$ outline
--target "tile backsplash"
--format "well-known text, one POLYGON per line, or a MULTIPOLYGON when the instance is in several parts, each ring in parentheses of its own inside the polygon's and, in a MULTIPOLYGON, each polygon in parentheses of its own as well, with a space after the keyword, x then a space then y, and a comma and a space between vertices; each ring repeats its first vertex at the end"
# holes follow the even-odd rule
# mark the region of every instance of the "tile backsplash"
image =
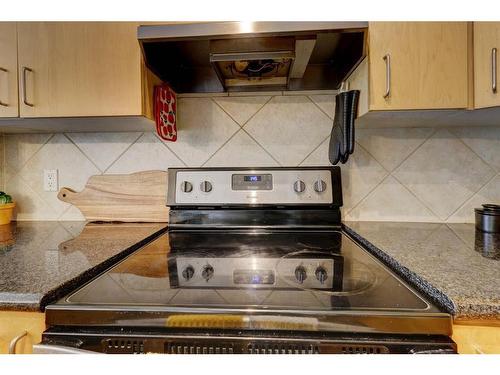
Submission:
MULTIPOLYGON (((164 142, 153 133, 74 133, 42 134, 5 134, 0 139, 0 182, 18 203, 17 220, 83 220, 77 209, 57 199, 57 193, 43 191, 43 169, 59 169, 59 187, 66 186, 78 191, 83 188, 89 176, 96 174, 128 173, 145 170, 182 166, 274 166, 329 165, 327 151, 334 110, 334 94, 304 93, 300 95, 284 95, 269 92, 269 95, 243 96, 183 97, 179 98, 178 129, 178 141, 174 143, 164 142)), ((344 192, 343 217, 347 220, 419 221, 428 222, 474 222, 473 208, 485 202, 500 203, 500 127, 434 128, 411 128, 356 129, 356 148, 348 163, 341 166, 344 192)))

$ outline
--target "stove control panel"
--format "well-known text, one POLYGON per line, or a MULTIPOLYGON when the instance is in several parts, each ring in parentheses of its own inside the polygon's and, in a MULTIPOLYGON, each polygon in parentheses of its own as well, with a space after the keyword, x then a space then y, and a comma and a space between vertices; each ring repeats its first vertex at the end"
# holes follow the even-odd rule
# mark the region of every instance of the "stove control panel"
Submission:
POLYGON ((332 168, 260 168, 256 169, 246 168, 225 169, 217 168, 213 169, 191 168, 182 169, 175 168, 169 169, 168 206, 181 205, 255 205, 278 204, 298 205, 305 204, 332 204, 334 189, 333 183, 332 168))
POLYGON ((340 259, 328 258, 260 258, 256 257, 248 258, 217 258, 177 256, 171 260, 170 271, 171 275, 177 275, 176 286, 180 287, 197 288, 304 288, 332 290, 336 288, 336 281, 342 275, 335 275, 335 269, 339 269, 340 264, 334 264, 341 261, 340 259))

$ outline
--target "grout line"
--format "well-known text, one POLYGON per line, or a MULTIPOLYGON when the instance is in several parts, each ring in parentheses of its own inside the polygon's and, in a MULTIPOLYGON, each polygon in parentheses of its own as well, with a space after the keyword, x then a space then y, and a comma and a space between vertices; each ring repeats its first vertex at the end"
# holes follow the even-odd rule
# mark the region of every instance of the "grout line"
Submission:
POLYGON ((390 173, 392 174, 397 169, 407 160, 426 142, 438 131, 435 127, 424 140, 418 145, 417 145, 415 149, 398 163, 395 167, 390 170, 384 167, 382 163, 375 158, 367 149, 363 147, 364 150, 372 157, 386 170, 390 173))
POLYGON ((363 202, 383 183, 390 175, 390 173, 387 173, 378 184, 368 191, 366 195, 359 200, 359 202, 346 212, 345 215, 347 215, 350 213, 363 202))
POLYGON ((391 173, 390 172, 391 177, 392 177, 399 183, 412 195, 426 208, 438 219, 441 220, 438 222, 443 223, 445 223, 444 222, 441 216, 439 215, 426 204, 422 199, 417 196, 415 192, 414 192, 394 175, 391 173))
MULTIPOLYGON (((270 96, 268 100, 251 116, 249 118, 243 125, 239 125, 239 123, 214 100, 215 104, 225 112, 240 128, 246 134, 261 148, 280 166, 282 165, 273 155, 254 138, 244 127, 252 119, 276 96, 270 96)), ((227 142, 239 132, 238 130, 231 138, 227 140, 225 144, 224 144, 202 164, 203 167, 207 162, 223 147, 224 147, 227 142)))
POLYGON ((495 173, 489 180, 482 185, 480 187, 477 191, 473 192, 471 196, 470 197, 465 199, 463 203, 448 216, 445 220, 446 220, 447 223, 449 219, 462 208, 474 198, 482 189, 498 176, 500 176, 500 173, 495 173))
POLYGON ((351 212, 369 196, 376 189, 387 179, 387 177, 391 175, 391 173, 375 158, 362 146, 358 143, 356 141, 356 147, 358 147, 365 151, 369 156, 373 158, 378 165, 384 170, 386 174, 385 175, 378 184, 377 184, 366 193, 358 202, 345 213, 347 215, 351 212))
MULTIPOLYGON (((21 174, 17 174, 19 175, 17 176, 35 195, 39 197, 39 199, 45 203, 52 211, 54 214, 55 215, 57 214, 56 210, 54 208, 50 202, 49 202, 40 194, 23 178, 21 174)), ((65 202, 61 202, 65 204, 72 205, 70 204, 65 202)), ((57 221, 57 220, 58 219, 54 220, 57 221)), ((41 219, 36 219, 39 220, 41 219)))
POLYGON ((274 97, 278 97, 276 96, 271 96, 254 114, 241 126, 242 128, 248 124, 260 111, 261 113, 261 111, 267 104, 271 102, 274 97))
POLYGON ((205 166, 207 162, 213 158, 224 146, 228 144, 230 140, 234 138, 242 129, 241 127, 229 137, 215 152, 211 154, 207 160, 201 164, 201 167, 205 166))
MULTIPOLYGON (((311 102, 323 113, 330 119, 333 121, 334 121, 334 118, 333 118, 325 111, 313 100, 310 97, 310 95, 305 95, 310 101, 311 102)), ((323 94, 324 95, 333 95, 331 94, 323 94)), ((335 99, 336 94, 333 94, 335 99)), ((334 109, 335 107, 335 101, 334 104, 334 109)), ((321 95, 321 94, 317 94, 317 95, 321 95)))
POLYGON ((464 142, 461 137, 457 136, 453 131, 452 128, 447 128, 448 132, 449 132, 459 141, 475 155, 482 161, 492 169, 493 169, 495 173, 496 173, 500 172, 496 167, 492 165, 477 153, 476 153, 474 149, 473 149, 464 142))
MULTIPOLYGON (((19 167, 15 173, 11 175, 8 181, 11 181, 13 178, 20 174, 21 170, 27 165, 29 161, 35 157, 35 155, 39 153, 44 146, 50 142, 52 138, 54 138, 57 133, 52 133, 43 144, 39 147, 37 151, 36 151, 19 167)), ((5 186, 8 182, 5 180, 4 181, 5 186)), ((7 169, 4 169, 4 173, 5 171, 7 169)))
POLYGON ((187 167, 188 166, 187 163, 185 163, 183 159, 179 158, 181 157, 169 147, 166 141, 162 140, 158 134, 154 130, 153 134, 160 142, 163 146, 167 148, 183 165, 187 167))
POLYGON ((321 140, 319 144, 301 160, 298 164, 298 166, 302 165, 307 158, 322 146, 323 143, 327 140, 328 140, 331 135, 332 134, 328 134, 323 140, 321 140))
POLYGON ((64 136, 86 157, 98 170, 101 174, 101 176, 103 172, 102 171, 97 165, 82 149, 72 140, 70 136, 67 135, 67 133, 60 133, 64 136))
MULTIPOLYGON (((260 110, 272 100, 274 96, 270 96, 268 100, 259 107, 256 112, 251 115, 244 123, 240 125, 238 121, 227 111, 217 102, 216 98, 212 99, 215 104, 227 115, 240 127, 242 127, 246 125, 260 110)), ((248 98, 257 97, 259 96, 246 96, 248 97, 243 97, 244 98, 248 98)), ((238 98, 242 98, 242 97, 235 97, 238 98)), ((264 97, 266 96, 262 96, 260 97, 264 97)))
POLYGON ((146 132, 141 132, 139 136, 121 153, 117 156, 113 162, 106 168, 105 169, 102 174, 106 174, 109 169, 130 149, 133 145, 137 143, 137 142, 145 133, 146 132))
POLYGON ((271 102, 271 101, 274 97, 275 96, 270 96, 270 97, 255 113, 251 116, 249 118, 242 126, 242 128, 254 118, 267 104, 271 102))
POLYGON ((281 164, 278 159, 274 157, 271 153, 252 136, 246 129, 242 128, 242 131, 248 135, 252 140, 268 154, 278 165, 278 166, 282 166, 282 162, 281 164))
POLYGON ((452 128, 447 127, 449 128, 445 128, 453 137, 463 145, 477 157, 485 164, 494 172, 493 176, 486 182, 480 186, 481 187, 474 192, 473 191, 472 195, 465 199, 460 206, 456 209, 449 215, 446 217, 445 222, 446 222, 459 210, 466 204, 485 186, 495 178, 497 174, 497 170, 479 155, 470 147, 458 136, 453 132, 452 128))

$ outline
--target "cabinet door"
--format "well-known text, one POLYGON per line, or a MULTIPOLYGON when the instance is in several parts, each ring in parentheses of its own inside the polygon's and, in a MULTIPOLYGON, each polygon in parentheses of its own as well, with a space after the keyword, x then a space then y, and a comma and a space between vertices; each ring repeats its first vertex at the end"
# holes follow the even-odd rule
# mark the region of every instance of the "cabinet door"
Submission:
POLYGON ((6 311, 0 311, 0 354, 6 354, 9 350, 9 345, 14 338, 25 332, 28 334, 19 339, 15 349, 15 354, 28 353, 32 353, 32 345, 40 342, 42 333, 45 329, 45 314, 38 312, 6 311))
POLYGON ((17 41, 16 22, 0 22, 0 117, 16 117, 19 115, 18 100, 17 67, 17 41))
POLYGON ((141 78, 140 49, 137 39, 137 23, 103 22, 28 22, 18 24, 18 47, 20 95, 20 117, 53 117, 135 115, 141 115, 141 78))
POLYGON ((369 58, 370 110, 438 109, 455 108, 466 108, 468 104, 468 30, 467 22, 374 22, 369 24, 369 58), (387 85, 386 79, 387 75, 386 66, 390 58, 390 88, 389 95, 385 96, 387 85), (389 59, 383 60, 387 54, 389 59))
POLYGON ((500 106, 500 90, 498 82, 500 75, 498 71, 500 63, 500 22, 474 22, 474 108, 480 108, 496 106, 500 106))

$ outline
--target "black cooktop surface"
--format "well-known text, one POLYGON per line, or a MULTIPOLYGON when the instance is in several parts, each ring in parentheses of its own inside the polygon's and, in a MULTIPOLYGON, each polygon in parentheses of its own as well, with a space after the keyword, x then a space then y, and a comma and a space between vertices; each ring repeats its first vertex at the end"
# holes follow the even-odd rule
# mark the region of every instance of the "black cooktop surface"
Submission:
POLYGON ((86 306, 94 309, 105 308, 169 309, 186 312, 198 312, 202 309, 240 311, 296 311, 322 313, 338 311, 354 312, 359 311, 380 311, 416 313, 439 313, 438 309, 426 300, 341 231, 234 231, 181 231, 164 234, 61 301, 57 305, 86 306), (318 269, 325 271, 322 279, 318 269))

